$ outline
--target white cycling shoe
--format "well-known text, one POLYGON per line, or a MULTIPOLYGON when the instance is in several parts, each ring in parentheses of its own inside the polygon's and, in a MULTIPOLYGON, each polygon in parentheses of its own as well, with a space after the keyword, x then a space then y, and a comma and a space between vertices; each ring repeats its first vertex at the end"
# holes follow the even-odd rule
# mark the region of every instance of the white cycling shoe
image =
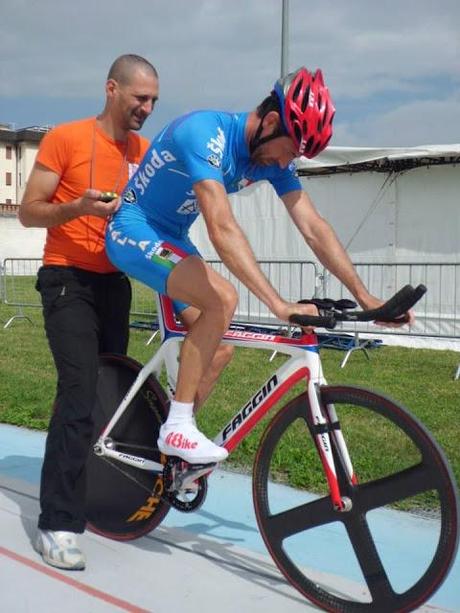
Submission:
POLYGON ((159 451, 166 455, 178 457, 191 464, 203 464, 220 462, 226 459, 228 455, 228 450, 215 444, 201 433, 192 420, 169 424, 167 422, 161 426, 157 443, 159 451))
POLYGON ((35 545, 36 551, 42 555, 44 561, 51 566, 62 569, 71 570, 83 570, 85 567, 85 557, 78 545, 75 533, 66 531, 48 531, 39 529, 35 545))

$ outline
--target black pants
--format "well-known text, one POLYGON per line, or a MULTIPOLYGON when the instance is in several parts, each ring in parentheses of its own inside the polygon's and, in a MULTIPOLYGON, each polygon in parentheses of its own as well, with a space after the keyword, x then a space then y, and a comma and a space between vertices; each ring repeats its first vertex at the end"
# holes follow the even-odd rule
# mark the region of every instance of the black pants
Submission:
POLYGON ((92 412, 96 391, 99 353, 108 352, 125 354, 127 350, 129 330, 129 312, 131 300, 131 287, 128 278, 122 273, 101 274, 70 267, 46 266, 39 270, 36 288, 41 293, 46 333, 57 370, 57 390, 53 414, 50 421, 41 478, 40 496, 41 512, 38 525, 41 529, 83 532, 85 527, 85 466, 92 435, 92 412))

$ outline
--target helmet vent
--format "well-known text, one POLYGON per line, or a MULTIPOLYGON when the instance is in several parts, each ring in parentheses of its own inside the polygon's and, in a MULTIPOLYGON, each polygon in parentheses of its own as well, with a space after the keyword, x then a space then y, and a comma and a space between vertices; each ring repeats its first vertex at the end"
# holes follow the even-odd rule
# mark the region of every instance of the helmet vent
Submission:
POLYGON ((309 98, 310 94, 310 87, 307 87, 306 91, 302 100, 301 106, 301 110, 303 114, 304 113, 308 105, 309 98))
POLYGON ((321 143, 319 142, 317 142, 310 152, 311 157, 314 157, 319 151, 319 150, 321 143))
POLYGON ((300 143, 302 139, 302 132, 298 123, 296 121, 293 125, 295 136, 298 143, 300 143))
POLYGON ((292 97, 295 101, 297 99, 300 93, 302 86, 302 81, 300 78, 296 86, 292 95, 292 97))

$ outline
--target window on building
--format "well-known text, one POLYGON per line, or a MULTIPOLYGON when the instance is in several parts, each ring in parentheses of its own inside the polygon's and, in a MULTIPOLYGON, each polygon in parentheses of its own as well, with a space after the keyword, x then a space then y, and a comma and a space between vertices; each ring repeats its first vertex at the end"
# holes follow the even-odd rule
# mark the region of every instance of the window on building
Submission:
POLYGON ((20 188, 22 185, 22 173, 20 173, 22 172, 18 173, 18 178, 20 188))
POLYGON ((12 199, 7 198, 5 202, 5 204, 10 205, 12 204, 12 199))
POLYGON ((22 158, 22 148, 20 145, 18 148, 18 159, 21 160, 22 158))
POLYGON ((10 172, 6 172, 6 186, 11 186, 12 184, 12 173, 10 172))
POLYGON ((12 146, 8 145, 6 145, 6 159, 11 160, 12 158, 12 146))

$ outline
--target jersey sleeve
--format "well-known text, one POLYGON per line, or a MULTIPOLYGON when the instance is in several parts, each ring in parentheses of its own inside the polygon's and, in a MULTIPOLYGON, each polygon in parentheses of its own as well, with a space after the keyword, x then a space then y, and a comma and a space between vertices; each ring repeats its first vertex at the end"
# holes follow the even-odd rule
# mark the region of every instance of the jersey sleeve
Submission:
POLYGON ((279 197, 280 197, 289 192, 299 190, 303 190, 299 179, 295 171, 295 164, 291 163, 286 169, 277 169, 272 177, 268 177, 269 180, 279 197))
POLYGON ((226 137, 215 114, 211 113, 198 113, 187 116, 181 124, 176 127, 173 138, 176 146, 176 150, 190 177, 192 184, 207 179, 212 179, 224 184, 222 169, 222 164, 226 143, 226 137))
POLYGON ((64 174, 68 164, 68 155, 70 147, 68 134, 64 126, 58 126, 46 134, 42 140, 37 154, 36 161, 60 176, 64 174))

